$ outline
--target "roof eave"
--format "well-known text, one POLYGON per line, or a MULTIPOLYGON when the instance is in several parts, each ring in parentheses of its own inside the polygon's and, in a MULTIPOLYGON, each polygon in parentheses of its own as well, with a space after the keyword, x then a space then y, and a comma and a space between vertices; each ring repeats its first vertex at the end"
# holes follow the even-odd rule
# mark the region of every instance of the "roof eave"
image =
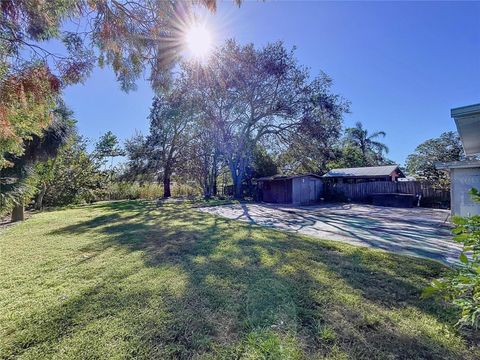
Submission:
POLYGON ((288 180, 296 178, 307 177, 309 176, 321 179, 323 177, 322 176, 315 174, 299 174, 297 175, 273 177, 264 177, 256 179, 256 181, 273 181, 288 180))
POLYGON ((480 103, 472 105, 451 109, 451 115, 455 122, 459 136, 460 136, 465 154, 468 156, 480 154, 480 141, 478 140, 480 137, 480 103))
POLYGON ((441 170, 447 170, 459 168, 475 168, 480 167, 480 160, 461 160, 463 161, 443 162, 438 162, 434 164, 436 169, 441 170))
POLYGON ((336 178, 340 177, 345 178, 379 178, 390 177, 391 175, 351 175, 346 174, 347 175, 325 175, 322 177, 329 178, 336 178))
POLYGON ((470 105, 461 107, 453 108, 451 110, 451 117, 454 118, 467 117, 475 114, 480 113, 480 103, 478 104, 470 105))

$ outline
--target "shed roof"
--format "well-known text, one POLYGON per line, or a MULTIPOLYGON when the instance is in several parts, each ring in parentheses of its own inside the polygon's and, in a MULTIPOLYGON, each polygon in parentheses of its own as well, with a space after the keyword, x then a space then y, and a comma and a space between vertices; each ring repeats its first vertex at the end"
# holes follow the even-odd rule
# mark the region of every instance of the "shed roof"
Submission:
POLYGON ((310 176, 312 177, 321 178, 322 177, 316 174, 305 174, 287 175, 283 175, 277 174, 279 175, 275 175, 267 177, 258 178, 257 181, 266 181, 283 180, 287 180, 297 178, 306 177, 310 176))
POLYGON ((323 176, 326 177, 375 177, 390 176, 392 172, 396 170, 400 172, 404 176, 402 172, 399 170, 398 165, 389 165, 385 166, 366 167, 350 168, 345 168, 333 169, 323 176))

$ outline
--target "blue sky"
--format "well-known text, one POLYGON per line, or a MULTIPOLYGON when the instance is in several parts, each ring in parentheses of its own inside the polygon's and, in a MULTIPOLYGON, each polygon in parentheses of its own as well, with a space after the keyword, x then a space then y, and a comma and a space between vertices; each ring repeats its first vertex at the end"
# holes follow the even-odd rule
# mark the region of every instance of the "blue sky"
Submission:
MULTIPOLYGON (((401 165, 418 144, 443 132, 456 129, 449 113, 451 108, 480 102, 480 2, 371 2, 314 2, 302 1, 270 2, 244 2, 240 9, 230 2, 220 3, 217 13, 208 18, 218 43, 232 37, 243 43, 252 42, 259 46, 278 40, 283 40, 288 47, 296 46, 299 62, 311 68, 312 75, 324 70, 334 81, 334 91, 351 101, 351 113, 344 118, 346 127, 360 120, 370 130, 383 130, 388 134, 384 141, 390 148, 389 157, 401 165)), ((80 133, 94 140, 109 129, 123 140, 133 135, 136 129, 146 134, 148 130, 147 117, 153 94, 146 82, 140 81, 137 91, 126 94, 121 91, 111 71, 107 69, 96 69, 86 84, 69 87, 65 92, 66 103, 75 111, 80 133)))

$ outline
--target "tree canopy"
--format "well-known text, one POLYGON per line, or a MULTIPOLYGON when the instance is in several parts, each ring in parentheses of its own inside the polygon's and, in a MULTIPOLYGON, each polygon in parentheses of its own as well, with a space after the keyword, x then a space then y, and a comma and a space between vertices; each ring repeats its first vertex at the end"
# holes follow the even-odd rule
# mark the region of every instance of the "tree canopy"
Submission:
POLYGON ((444 171, 436 169, 435 162, 447 162, 460 160, 463 152, 461 141, 457 133, 452 131, 443 133, 437 138, 429 139, 417 146, 414 152, 407 157, 406 166, 407 173, 420 179, 428 181, 438 188, 448 190, 450 185, 449 175, 444 171))
POLYGON ((6 157, 11 156, 21 156, 24 151, 25 145, 35 137, 42 136, 43 131, 47 129, 54 119, 53 112, 59 99, 60 86, 56 77, 52 75, 47 66, 40 64, 35 64, 27 67, 13 75, 2 76, 0 83, 0 169, 14 165, 6 157))
POLYGON ((108 131, 102 135, 95 145, 95 149, 94 152, 97 157, 101 160, 109 157, 113 158, 119 156, 123 156, 124 152, 119 143, 117 136, 110 131, 108 131))
POLYGON ((324 73, 312 79, 309 70, 298 63, 293 50, 288 51, 281 42, 276 43, 257 49, 251 44, 243 46, 231 40, 216 50, 207 64, 191 63, 183 64, 183 77, 200 106, 202 116, 219 136, 219 150, 229 168, 236 195, 239 196, 241 184, 255 148, 260 141, 271 141, 277 143, 288 143, 288 138, 308 125, 316 128, 317 135, 327 130, 323 123, 325 119, 334 119, 340 121, 342 114, 345 110, 345 103, 341 97, 331 92, 331 81, 324 73))
POLYGON ((164 188, 164 197, 171 197, 170 184, 171 176, 179 162, 184 161, 187 153, 187 148, 192 138, 191 133, 192 124, 194 117, 194 113, 190 103, 188 92, 177 83, 173 90, 165 93, 154 98, 149 117, 150 123, 150 132, 146 139, 146 143, 149 160, 149 167, 162 180, 164 188))
POLYGON ((384 158, 384 153, 388 153, 389 149, 386 145, 378 140, 380 138, 384 138, 387 134, 383 131, 376 131, 371 133, 365 128, 361 122, 356 122, 354 127, 346 129, 346 138, 347 144, 359 150, 361 155, 361 162, 360 166, 368 166, 383 162, 384 158))
POLYGON ((106 178, 105 174, 101 170, 101 164, 96 156, 92 155, 87 152, 87 141, 75 131, 70 135, 65 143, 59 150, 56 156, 45 161, 36 164, 34 177, 36 177, 37 186, 39 190, 35 202, 36 208, 41 209, 43 205, 52 206, 59 206, 86 201, 92 201, 95 197, 94 192, 102 191, 106 178))
POLYGON ((216 10, 216 0, 181 1, 147 0, 130 1, 126 0, 2 0, 0 8, 0 69, 2 78, 7 74, 23 70, 25 63, 30 64, 37 62, 48 64, 55 75, 63 84, 77 83, 85 79, 90 73, 96 63, 110 65, 113 69, 124 90, 135 88, 135 81, 145 70, 149 70, 149 79, 154 86, 161 85, 169 78, 170 69, 178 59, 182 46, 182 37, 193 19, 193 6, 197 4, 212 11, 216 10), (64 47, 51 51, 46 43, 52 40, 58 40, 64 47))

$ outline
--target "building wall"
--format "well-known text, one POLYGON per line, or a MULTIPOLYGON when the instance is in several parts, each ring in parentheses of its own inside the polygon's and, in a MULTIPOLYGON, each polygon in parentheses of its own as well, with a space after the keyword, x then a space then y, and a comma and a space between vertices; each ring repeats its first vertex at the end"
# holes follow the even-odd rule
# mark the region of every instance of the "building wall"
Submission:
POLYGON ((303 176, 305 177, 294 178, 292 188, 292 203, 296 205, 304 205, 318 203, 323 193, 323 183, 321 179, 311 176, 303 176))
POLYGON ((261 192, 262 190, 262 201, 270 203, 292 203, 292 179, 286 179, 284 180, 262 181, 261 192))
POLYGON ((472 188, 480 189, 480 167, 473 168, 451 168, 451 207, 452 215, 469 216, 480 214, 480 203, 473 202, 468 192, 472 188))

